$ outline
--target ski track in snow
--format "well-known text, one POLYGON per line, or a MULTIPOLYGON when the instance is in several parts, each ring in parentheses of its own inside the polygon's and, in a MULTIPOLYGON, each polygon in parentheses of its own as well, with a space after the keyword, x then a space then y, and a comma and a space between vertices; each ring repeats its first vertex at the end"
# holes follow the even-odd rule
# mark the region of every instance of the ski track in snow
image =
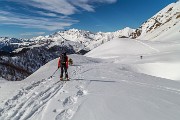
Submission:
POLYGON ((143 42, 136 39, 134 39, 135 41, 151 49, 159 53, 161 51, 143 42))
POLYGON ((81 81, 84 79, 81 73, 83 71, 83 67, 81 66, 75 66, 73 72, 72 70, 70 77, 71 75, 72 81, 72 82, 74 81, 78 83, 75 87, 75 91, 73 91, 73 95, 66 97, 62 102, 63 108, 55 118, 55 120, 68 120, 72 118, 78 109, 80 105, 78 104, 78 100, 82 98, 85 94, 86 96, 87 91, 84 89, 87 87, 87 83, 89 82, 85 81, 81 81))
POLYGON ((180 89, 176 89, 168 87, 157 85, 153 85, 145 83, 132 81, 124 80, 119 80, 122 82, 126 82, 126 83, 140 86, 148 88, 147 87, 154 89, 156 89, 164 91, 171 92, 177 94, 179 94, 180 96, 180 89))
MULTIPOLYGON (((4 107, 0 109, 0 120, 22 120, 33 119, 35 118, 37 114, 43 113, 44 111, 48 110, 49 104, 51 104, 52 101, 53 103, 53 98, 57 98, 60 94, 63 94, 63 87, 69 82, 60 81, 55 80, 55 75, 54 77, 40 80, 40 81, 35 82, 30 85, 23 88, 19 90, 18 94, 17 94, 10 99, 5 102, 4 107)), ((75 66, 71 72, 70 76, 74 79, 71 80, 79 83, 76 87, 75 85, 76 91, 74 91, 74 95, 68 97, 62 101, 63 108, 60 112, 59 110, 58 113, 55 118, 55 120, 63 120, 72 118, 74 114, 77 110, 78 109, 78 105, 74 105, 77 103, 78 99, 85 95, 86 91, 87 90, 84 90, 83 82, 81 81, 75 81, 77 80, 81 80, 83 79, 80 73, 82 72, 82 66, 75 66)), ((53 112, 57 112, 56 108, 53 112)), ((41 116, 41 119, 43 119, 43 116, 41 116)))
MULTIPOLYGON (((73 66, 70 67, 69 74, 70 78, 70 82, 63 82, 58 80, 59 76, 56 74, 51 78, 43 79, 39 81, 33 83, 19 90, 18 94, 17 94, 10 99, 6 101, 3 108, 0 108, 0 120, 50 120, 48 119, 57 120, 69 120, 73 118, 77 112, 82 106, 83 102, 86 98, 86 94, 95 95, 103 95, 107 96, 107 94, 99 93, 88 92, 87 89, 92 82, 103 82, 104 84, 110 82, 113 84, 119 84, 123 85, 132 86, 135 88, 154 90, 160 92, 167 93, 167 94, 171 93, 177 96, 180 96, 180 89, 164 85, 152 84, 145 81, 133 80, 129 79, 137 77, 132 74, 127 73, 126 66, 122 66, 122 68, 117 67, 117 69, 110 69, 107 71, 108 67, 103 64, 105 63, 97 63, 91 62, 93 63, 88 64, 73 66), (92 76, 88 78, 84 77, 91 72, 93 74, 94 71, 98 76, 92 76), (117 78, 115 78, 121 74, 122 78, 117 80, 117 78), (113 75, 111 76, 105 76, 106 72, 113 75), (124 79, 123 76, 127 76, 124 79), (117 71, 118 72, 112 72, 117 71)), ((149 102, 145 97, 142 101, 141 99, 141 95, 135 97, 133 95, 129 96, 132 100, 149 102)), ((172 103, 167 99, 158 98, 163 101, 161 102, 165 102, 172 103)), ((109 96, 117 96, 114 94, 109 94, 109 96)), ((156 104, 152 102, 153 105, 157 105, 156 104)))
POLYGON ((40 110, 40 108, 44 106, 63 86, 63 83, 59 81, 54 83, 49 81, 52 79, 43 79, 43 80, 36 82, 29 86, 25 88, 20 90, 18 94, 13 97, 13 98, 8 100, 5 104, 4 108, 2 109, 0 113, 1 117, 1 120, 7 119, 10 120, 21 120, 19 119, 25 120, 31 118, 34 114, 40 110), (46 86, 45 85, 45 84, 50 84, 46 86))

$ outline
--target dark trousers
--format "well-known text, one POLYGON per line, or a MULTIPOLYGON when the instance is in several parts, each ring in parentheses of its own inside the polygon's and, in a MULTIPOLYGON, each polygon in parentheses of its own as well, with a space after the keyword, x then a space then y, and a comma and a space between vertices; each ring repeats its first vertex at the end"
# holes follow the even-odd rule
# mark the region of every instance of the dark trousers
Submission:
POLYGON ((61 64, 61 73, 60 78, 63 78, 63 74, 65 70, 65 77, 68 78, 68 74, 66 64, 61 64))

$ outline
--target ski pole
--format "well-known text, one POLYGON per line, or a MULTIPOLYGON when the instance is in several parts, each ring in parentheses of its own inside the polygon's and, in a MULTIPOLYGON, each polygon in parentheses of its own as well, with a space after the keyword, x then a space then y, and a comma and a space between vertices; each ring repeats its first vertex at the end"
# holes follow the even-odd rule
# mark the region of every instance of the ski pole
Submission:
POLYGON ((54 73, 49 77, 52 78, 55 73, 56 73, 59 68, 57 68, 54 73))

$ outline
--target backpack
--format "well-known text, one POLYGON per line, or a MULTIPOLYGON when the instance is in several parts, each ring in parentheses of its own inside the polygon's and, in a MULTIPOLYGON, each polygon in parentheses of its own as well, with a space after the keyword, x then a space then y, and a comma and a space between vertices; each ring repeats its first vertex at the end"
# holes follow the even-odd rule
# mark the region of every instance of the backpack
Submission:
POLYGON ((67 58, 65 54, 61 54, 60 60, 61 58, 61 64, 65 64, 67 60, 67 58))

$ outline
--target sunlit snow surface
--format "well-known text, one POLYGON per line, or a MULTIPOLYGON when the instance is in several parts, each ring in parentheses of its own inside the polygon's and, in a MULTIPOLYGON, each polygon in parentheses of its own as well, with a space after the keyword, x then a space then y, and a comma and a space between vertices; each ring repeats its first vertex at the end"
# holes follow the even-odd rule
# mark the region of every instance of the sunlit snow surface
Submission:
POLYGON ((127 65, 136 72, 144 73, 147 74, 159 77, 175 80, 180 80, 180 76, 179 72, 180 68, 180 41, 175 42, 165 41, 167 42, 153 41, 146 41, 130 39, 116 39, 106 43, 99 47, 86 54, 86 56, 97 58, 104 58, 114 63, 125 64, 129 64, 127 65), (142 56, 142 60, 141 58, 140 56, 142 56))
MULTIPOLYGON (((59 81, 59 71, 56 72, 54 76, 50 77, 57 68, 57 63, 58 59, 53 60, 42 67, 36 72, 25 80, 20 82, 6 82, 0 84, 0 120, 24 120, 28 119, 33 120, 135 120, 133 119, 142 120, 180 120, 180 82, 160 78, 154 77, 136 72, 128 63, 145 63, 145 61, 153 61, 153 59, 140 60, 138 55, 134 55, 133 57, 127 56, 120 61, 116 58, 103 60, 101 59, 89 58, 84 56, 74 55, 68 56, 74 60, 74 65, 69 67, 69 75, 71 79, 70 81, 66 82, 59 81), (112 61, 116 59, 116 62, 112 61)), ((150 50, 152 55, 157 53, 152 50, 150 50)))
MULTIPOLYGON (((69 73, 70 81, 66 82, 60 81, 59 78, 60 70, 56 72, 58 59, 52 61, 43 66, 37 71, 26 79, 18 82, 13 82, 5 81, 0 79, 0 120, 180 120, 180 76, 179 72, 180 68, 180 48, 179 19, 175 19, 177 15, 173 15, 179 10, 179 1, 178 3, 170 5, 158 13, 159 17, 157 18, 160 22, 168 20, 168 18, 172 18, 171 21, 152 31, 146 34, 142 34, 137 40, 131 39, 114 39, 94 49, 84 56, 76 55, 70 55, 69 57, 73 59, 74 65, 69 67, 68 71, 69 73), (166 12, 174 5, 174 11, 166 12), (166 13, 171 16, 161 16, 166 13), (177 23, 175 25, 171 23, 177 23)), ((147 23, 150 28, 151 22, 153 26, 153 20, 149 20, 143 27, 144 32, 147 23)), ((94 48, 94 44, 90 47, 94 48)))

